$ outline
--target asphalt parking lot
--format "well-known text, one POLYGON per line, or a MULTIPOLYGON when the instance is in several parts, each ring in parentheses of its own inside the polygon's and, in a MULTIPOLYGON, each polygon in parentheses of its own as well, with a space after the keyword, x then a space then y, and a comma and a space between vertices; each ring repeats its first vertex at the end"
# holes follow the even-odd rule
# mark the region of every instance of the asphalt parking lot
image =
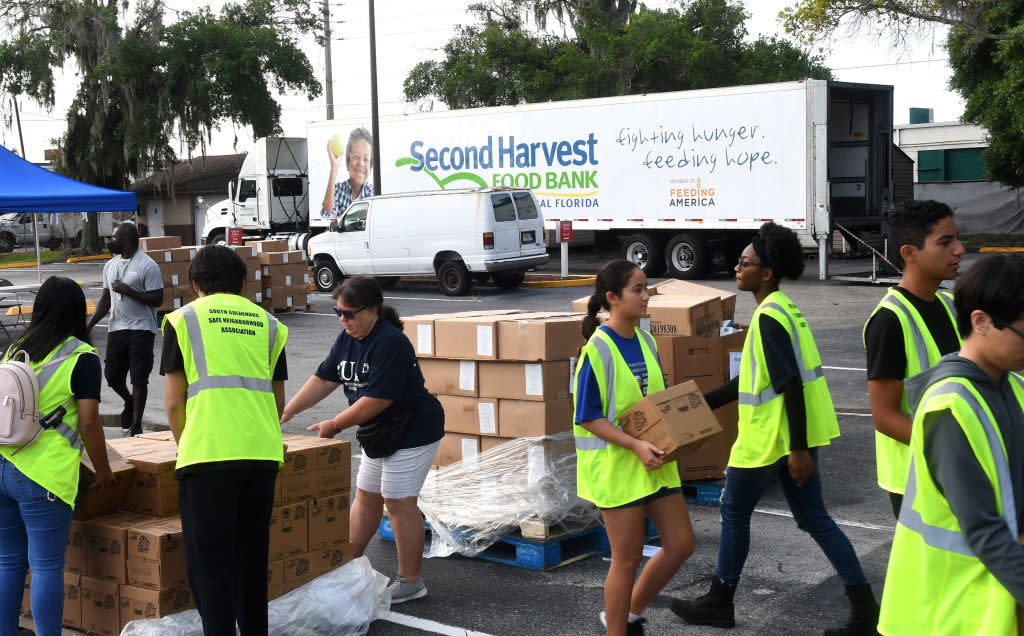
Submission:
MULTIPOLYGON (((875 485, 873 431, 869 411, 860 330, 884 291, 882 286, 816 280, 817 263, 809 263, 803 279, 783 286, 806 317, 816 338, 839 417, 842 436, 819 455, 827 506, 853 543, 870 581, 879 596, 894 526, 888 499, 875 485)), ((430 596, 394 608, 396 615, 371 625, 370 635, 413 634, 594 634, 603 632, 596 616, 603 604, 602 590, 607 560, 592 558, 542 573, 475 559, 451 557, 425 560, 423 570, 430 596)), ((777 488, 764 497, 753 520, 751 550, 737 595, 735 634, 820 634, 823 629, 845 619, 847 606, 839 579, 810 537, 797 529, 777 488)), ((500 289, 478 285, 467 298, 442 297, 432 282, 402 281, 384 297, 402 315, 483 309, 569 310, 571 300, 592 293, 588 287, 500 289)), ((689 508, 697 539, 696 551, 646 613, 648 634, 722 634, 722 630, 684 626, 668 609, 670 598, 703 595, 715 568, 719 529, 718 507, 702 505, 689 508)), ((340 330, 328 294, 316 293, 313 311, 281 314, 279 318, 289 326, 287 395, 294 395, 316 367, 340 330)), ((102 262, 44 265, 41 276, 62 275, 81 281, 89 300, 99 300, 102 262)), ((331 417, 345 406, 341 392, 284 426, 287 433, 304 433, 306 425, 331 417)), ((374 538, 366 554, 378 570, 393 577, 397 567, 393 545, 374 538)), ((145 420, 148 426, 163 424, 163 384, 157 372, 153 371, 145 420)), ((593 273, 604 261, 587 248, 570 252, 570 272, 593 273)), ((121 411, 121 401, 105 385, 100 412, 113 415, 121 411)), ((1 275, 16 284, 36 282, 35 269, 7 270, 1 275)), ((739 296, 736 313, 738 322, 748 321, 755 307, 750 294, 739 296)), ((721 289, 735 289, 731 274, 721 274, 702 282, 721 289)), ((834 263, 834 271, 870 269, 870 260, 834 263)), ((106 340, 105 320, 93 332, 94 343, 103 354, 106 340)), ((558 250, 546 270, 558 272, 558 250)), ((341 435, 356 444, 353 431, 341 435)))

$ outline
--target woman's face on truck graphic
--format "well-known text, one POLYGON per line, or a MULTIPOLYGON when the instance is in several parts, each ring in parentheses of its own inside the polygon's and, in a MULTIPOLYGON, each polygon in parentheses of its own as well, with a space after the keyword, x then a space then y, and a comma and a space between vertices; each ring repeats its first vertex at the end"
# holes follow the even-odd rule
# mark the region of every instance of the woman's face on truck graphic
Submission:
POLYGON ((360 186, 365 182, 368 177, 371 166, 372 158, 372 149, 369 143, 363 139, 359 139, 352 143, 349 151, 347 165, 351 184, 360 186))

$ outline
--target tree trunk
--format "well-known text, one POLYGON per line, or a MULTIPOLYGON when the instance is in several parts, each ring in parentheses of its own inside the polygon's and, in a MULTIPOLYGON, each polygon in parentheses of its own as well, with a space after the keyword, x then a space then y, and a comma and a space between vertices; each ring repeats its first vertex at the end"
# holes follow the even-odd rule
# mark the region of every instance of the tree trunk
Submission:
POLYGON ((93 255, 101 253, 103 246, 98 234, 98 213, 88 213, 83 225, 80 249, 83 255, 93 255))

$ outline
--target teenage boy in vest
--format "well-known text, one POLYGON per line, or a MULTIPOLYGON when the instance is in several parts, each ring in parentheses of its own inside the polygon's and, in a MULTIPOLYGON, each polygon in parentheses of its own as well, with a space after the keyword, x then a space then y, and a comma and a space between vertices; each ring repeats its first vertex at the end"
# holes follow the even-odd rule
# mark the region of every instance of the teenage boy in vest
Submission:
POLYGON ((904 380, 934 365, 942 355, 958 351, 960 344, 951 295, 937 292, 942 282, 956 277, 964 250, 951 208, 940 202, 911 200, 898 204, 889 217, 889 242, 904 262, 903 276, 898 286, 889 290, 865 325, 863 337, 867 352, 867 370, 869 398, 876 431, 876 465, 879 486, 889 492, 894 515, 898 518, 909 467, 909 443, 911 431, 911 414, 904 394, 904 380))
POLYGON ((1024 377, 1012 371, 1024 369, 1024 294, 1020 294, 1024 271, 1024 254, 986 256, 972 265, 957 283, 955 302, 958 325, 964 340, 960 353, 944 356, 936 365, 907 381, 907 394, 915 410, 911 443, 911 471, 893 543, 882 600, 879 631, 884 634, 1018 634, 1017 612, 1024 603, 1024 547, 1017 542, 1024 523, 1024 377))
POLYGON ((108 385, 125 402, 121 417, 122 436, 134 436, 142 433, 141 424, 146 404, 149 378, 154 364, 154 340, 158 332, 157 309, 163 302, 164 285, 159 267, 153 259, 139 250, 139 232, 134 224, 124 223, 115 230, 110 250, 115 256, 106 263, 103 270, 103 293, 88 324, 89 332, 110 311, 111 317, 108 324, 104 370, 108 385), (131 391, 127 387, 126 379, 131 381, 131 391))
POLYGON ((198 251, 189 268, 189 278, 199 298, 165 317, 161 371, 165 376, 165 405, 170 426, 178 447, 175 477, 179 480, 178 494, 188 579, 207 636, 234 635, 237 626, 243 636, 268 634, 266 571, 268 560, 271 511, 277 473, 283 461, 283 444, 279 421, 284 405, 284 382, 287 378, 284 348, 289 330, 268 312, 239 295, 248 272, 241 258, 224 246, 208 246, 198 251))

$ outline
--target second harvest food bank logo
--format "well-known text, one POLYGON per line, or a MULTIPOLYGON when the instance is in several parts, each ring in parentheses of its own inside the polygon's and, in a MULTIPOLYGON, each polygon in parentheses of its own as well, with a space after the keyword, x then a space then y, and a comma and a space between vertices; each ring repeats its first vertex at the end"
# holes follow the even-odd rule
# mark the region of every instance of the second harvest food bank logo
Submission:
POLYGON ((434 147, 415 139, 410 145, 409 156, 398 159, 395 165, 428 175, 441 190, 453 187, 519 187, 533 189, 538 196, 541 207, 599 207, 596 195, 598 191, 596 149, 598 142, 593 132, 584 138, 545 140, 517 140, 515 136, 487 136, 486 142, 475 145, 434 147))
POLYGON ((715 207, 716 188, 703 183, 699 177, 694 179, 674 179, 668 191, 668 207, 715 207))

